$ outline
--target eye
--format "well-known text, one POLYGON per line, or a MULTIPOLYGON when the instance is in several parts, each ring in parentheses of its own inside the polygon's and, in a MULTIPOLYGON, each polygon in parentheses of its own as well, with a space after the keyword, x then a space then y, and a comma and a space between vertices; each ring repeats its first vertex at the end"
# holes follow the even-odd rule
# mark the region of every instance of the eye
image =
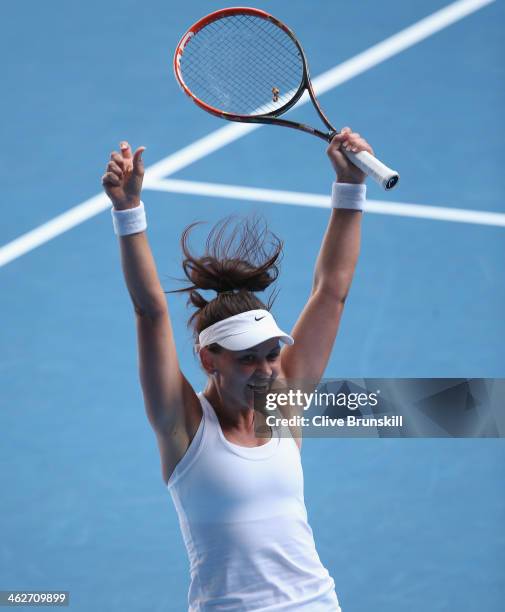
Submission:
POLYGON ((276 350, 276 351, 268 355, 267 359, 270 361, 274 361, 278 358, 280 354, 280 350, 276 350))
POLYGON ((239 359, 240 363, 249 364, 254 363, 255 357, 254 355, 247 355, 243 356, 239 359))

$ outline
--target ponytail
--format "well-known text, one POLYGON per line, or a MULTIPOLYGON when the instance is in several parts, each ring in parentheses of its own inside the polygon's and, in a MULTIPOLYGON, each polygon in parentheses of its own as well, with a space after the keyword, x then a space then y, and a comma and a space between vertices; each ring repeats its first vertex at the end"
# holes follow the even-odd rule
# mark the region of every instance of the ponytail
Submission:
POLYGON ((199 223, 193 223, 184 230, 181 237, 181 246, 184 258, 182 265, 189 286, 168 293, 188 293, 188 303, 196 308, 187 324, 192 326, 196 335, 209 326, 223 319, 254 309, 270 310, 276 295, 271 296, 266 306, 254 293, 264 291, 277 279, 279 272, 279 264, 282 253, 283 243, 277 236, 269 231, 265 221, 255 216, 242 220, 228 217, 217 223, 211 230, 206 241, 204 253, 200 256, 193 255, 189 247, 189 237, 192 231, 199 223), (201 295, 200 290, 215 290, 218 296, 208 300, 201 295))

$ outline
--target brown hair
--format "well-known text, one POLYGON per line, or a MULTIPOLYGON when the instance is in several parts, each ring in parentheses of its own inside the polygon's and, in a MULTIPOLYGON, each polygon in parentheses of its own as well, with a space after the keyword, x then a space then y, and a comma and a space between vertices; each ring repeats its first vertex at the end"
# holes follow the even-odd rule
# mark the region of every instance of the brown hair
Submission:
POLYGON ((181 246, 184 257, 182 265, 186 278, 191 284, 187 287, 166 293, 188 293, 188 303, 197 308, 188 321, 188 326, 192 326, 196 336, 204 329, 221 320, 254 309, 270 309, 277 294, 271 296, 266 305, 254 294, 268 288, 278 278, 283 243, 276 235, 269 231, 266 222, 257 215, 243 219, 227 217, 216 224, 211 230, 206 240, 204 253, 200 256, 193 255, 188 245, 190 233, 201 222, 195 222, 186 227, 181 236, 181 246), (207 301, 198 290, 215 290, 218 295, 212 299, 207 301))

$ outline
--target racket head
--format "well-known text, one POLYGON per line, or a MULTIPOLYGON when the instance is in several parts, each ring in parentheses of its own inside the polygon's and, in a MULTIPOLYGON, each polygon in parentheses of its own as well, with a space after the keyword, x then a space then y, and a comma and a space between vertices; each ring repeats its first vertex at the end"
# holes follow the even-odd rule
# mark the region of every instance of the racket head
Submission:
POLYGON ((213 12, 192 25, 179 41, 173 59, 175 77, 183 91, 202 109, 216 116, 233 121, 254 122, 261 118, 276 117, 286 112, 298 101, 309 83, 307 64, 303 50, 294 33, 283 23, 265 11, 250 7, 230 7, 213 12))

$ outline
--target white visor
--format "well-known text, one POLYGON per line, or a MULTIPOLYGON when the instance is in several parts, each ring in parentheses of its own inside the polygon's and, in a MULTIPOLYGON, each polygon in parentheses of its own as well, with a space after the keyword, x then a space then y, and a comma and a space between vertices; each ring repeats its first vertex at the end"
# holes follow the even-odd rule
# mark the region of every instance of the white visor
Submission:
POLYGON ((267 340, 278 337, 281 342, 290 345, 294 344, 294 339, 279 328, 270 312, 262 309, 256 309, 226 318, 204 329, 199 335, 198 349, 216 343, 226 349, 234 351, 244 350, 255 346, 267 340))

